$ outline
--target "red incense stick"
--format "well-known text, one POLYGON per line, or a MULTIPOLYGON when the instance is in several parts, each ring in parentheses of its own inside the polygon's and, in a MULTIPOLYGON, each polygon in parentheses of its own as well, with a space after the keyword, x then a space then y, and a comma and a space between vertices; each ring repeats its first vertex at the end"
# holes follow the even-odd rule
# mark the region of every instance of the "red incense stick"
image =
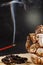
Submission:
POLYGON ((15 46, 15 44, 7 46, 6 46, 2 48, 0 48, 0 51, 2 51, 6 50, 15 46))

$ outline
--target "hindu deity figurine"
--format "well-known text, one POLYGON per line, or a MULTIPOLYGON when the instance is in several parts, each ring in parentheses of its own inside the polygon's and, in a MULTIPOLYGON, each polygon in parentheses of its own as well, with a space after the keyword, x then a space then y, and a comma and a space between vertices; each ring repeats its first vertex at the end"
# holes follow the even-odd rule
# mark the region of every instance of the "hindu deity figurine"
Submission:
POLYGON ((43 64, 43 25, 38 25, 40 26, 37 26, 34 33, 29 33, 28 37, 27 35, 26 45, 25 43, 26 49, 29 53, 33 54, 31 57, 32 61, 36 64, 43 64), (32 44, 31 45, 31 43, 32 43, 32 44))

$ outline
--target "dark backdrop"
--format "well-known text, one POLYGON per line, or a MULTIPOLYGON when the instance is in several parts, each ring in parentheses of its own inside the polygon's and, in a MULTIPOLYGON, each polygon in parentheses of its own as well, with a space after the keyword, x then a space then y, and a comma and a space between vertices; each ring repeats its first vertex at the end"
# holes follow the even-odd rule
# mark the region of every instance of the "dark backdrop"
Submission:
POLYGON ((13 0, 0 0, 0 4, 1 4, 8 2, 13 0))
MULTIPOLYGON (((13 10, 16 10, 14 11, 15 12, 15 23, 16 23, 16 36, 15 36, 15 44, 17 45, 14 48, 8 49, 8 50, 2 51, 0 52, 0 55, 10 54, 10 53, 25 53, 26 52, 26 49, 25 48, 26 37, 27 37, 28 33, 33 32, 35 29, 36 26, 40 24, 43 24, 43 16, 42 13, 43 13, 42 1, 40 0, 41 1, 41 4, 40 3, 38 3, 39 4, 39 6, 37 5, 37 1, 36 1, 36 4, 34 4, 35 3, 33 0, 31 5, 31 2, 26 2, 26 9, 25 10, 23 5, 20 5, 20 4, 13 4, 14 9, 13 10), (29 23, 28 26, 26 24, 25 22, 28 22, 25 20, 25 16, 27 14, 27 12, 29 12, 29 10, 34 9, 40 11, 41 15, 40 15, 41 16, 41 20, 40 23, 38 22, 38 24, 35 24, 33 25, 33 23, 32 24, 29 23), (29 3, 28 5, 27 3, 29 3), (39 6, 41 6, 39 7, 39 6), (29 4, 30 4, 30 5, 29 4), (14 6, 15 6, 15 7, 14 6), (37 6, 38 6, 38 7, 37 6), (13 51, 13 52, 12 52, 13 51)), ((3 47, 10 44, 12 44, 12 41, 13 41, 13 20, 12 20, 12 16, 11 16, 11 9, 10 9, 10 5, 7 6, 4 6, 4 7, 0 7, 0 47, 3 47)), ((29 21, 29 22, 31 22, 29 21)))

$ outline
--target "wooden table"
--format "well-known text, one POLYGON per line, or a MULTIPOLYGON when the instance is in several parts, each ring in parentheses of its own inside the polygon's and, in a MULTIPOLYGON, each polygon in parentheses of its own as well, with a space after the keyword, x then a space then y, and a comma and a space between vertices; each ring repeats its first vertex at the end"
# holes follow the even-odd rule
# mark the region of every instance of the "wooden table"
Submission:
MULTIPOLYGON (((24 57, 28 58, 28 62, 27 60, 28 63, 20 64, 13 64, 14 65, 40 65, 38 64, 33 64, 32 60, 31 59, 31 54, 29 53, 26 53, 22 54, 14 54, 22 57, 24 57)), ((0 56, 0 61, 0 65, 7 65, 5 64, 1 61, 1 59, 5 57, 6 56, 0 56)), ((11 65, 12 65, 12 64, 11 64, 11 65)))

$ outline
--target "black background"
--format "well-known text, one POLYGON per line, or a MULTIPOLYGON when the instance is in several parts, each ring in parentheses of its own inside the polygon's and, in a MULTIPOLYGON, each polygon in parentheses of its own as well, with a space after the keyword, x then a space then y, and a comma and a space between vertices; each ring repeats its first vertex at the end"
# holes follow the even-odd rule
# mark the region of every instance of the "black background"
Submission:
MULTIPOLYGON (((35 10, 37 8, 41 13, 41 20, 40 24, 41 24, 43 24, 43 5, 41 4, 43 4, 42 0, 34 0, 36 1, 33 0, 29 1, 31 0, 25 0, 26 8, 26 10, 25 10, 23 5, 16 4, 12 5, 15 6, 15 10, 14 8, 15 12, 15 16, 16 26, 16 31, 15 42, 16 46, 15 47, 4 51, 0 51, 0 55, 2 55, 14 53, 25 53, 26 51, 25 46, 26 38, 28 34, 28 33, 33 32, 35 27, 38 25, 39 25, 39 22, 38 24, 33 26, 34 25, 28 24, 30 25, 28 29, 27 26, 25 24, 25 19, 24 21, 25 17, 24 19, 26 13, 27 13, 28 10, 34 7, 35 7, 35 10), (31 2, 32 1, 32 4, 31 2), (13 52, 12 53, 12 51, 13 51, 13 52)), ((0 7, 0 47, 3 47, 7 45, 12 44, 13 38, 13 20, 12 19, 10 6, 9 4, 8 6, 0 7)), ((1 1, 3 0, 0 1, 1 4, 7 2, 8 2, 8 0, 4 1, 5 0, 1 1)), ((9 0, 9 1, 10 1, 11 0, 9 0)))

